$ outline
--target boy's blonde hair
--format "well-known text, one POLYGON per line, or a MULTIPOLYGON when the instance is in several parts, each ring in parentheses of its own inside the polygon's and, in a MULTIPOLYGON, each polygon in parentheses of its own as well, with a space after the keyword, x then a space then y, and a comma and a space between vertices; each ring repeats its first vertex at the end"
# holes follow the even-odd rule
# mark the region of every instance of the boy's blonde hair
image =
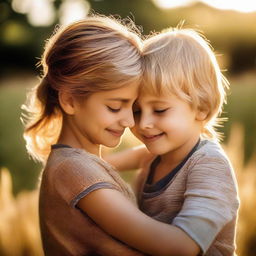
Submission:
POLYGON ((58 29, 55 33, 47 42, 45 48, 40 64, 43 66, 43 73, 39 83, 32 91, 29 95, 27 103, 22 107, 25 111, 23 118, 25 125, 24 137, 26 141, 26 146, 29 154, 36 160, 43 162, 47 159, 52 145, 57 142, 62 126, 63 111, 61 109, 58 98, 59 91, 65 91, 78 98, 86 97, 95 92, 117 89, 130 84, 135 83, 140 84, 142 75, 141 56, 141 40, 134 31, 135 26, 131 21, 129 25, 123 25, 116 19, 109 17, 95 15, 58 29))
POLYGON ((192 29, 186 29, 176 28, 178 29, 166 30, 159 34, 151 36, 144 42, 143 53, 143 63, 144 71, 142 91, 144 91, 161 96, 170 93, 188 102, 192 108, 207 112, 204 128, 201 135, 206 138, 214 139, 218 139, 219 136, 213 127, 218 126, 220 119, 217 117, 221 114, 223 105, 226 96, 225 89, 228 88, 228 82, 222 74, 214 53, 207 40, 198 32, 192 29))

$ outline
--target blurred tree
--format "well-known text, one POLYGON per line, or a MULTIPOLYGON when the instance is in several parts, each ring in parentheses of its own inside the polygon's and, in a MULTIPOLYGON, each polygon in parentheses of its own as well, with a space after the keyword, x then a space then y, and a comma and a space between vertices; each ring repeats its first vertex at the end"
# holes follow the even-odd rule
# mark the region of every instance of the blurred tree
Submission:
MULTIPOLYGON (((60 23, 64 3, 72 3, 89 4, 93 12, 109 15, 117 15, 123 18, 131 18, 141 29, 144 35, 154 31, 159 31, 164 28, 177 25, 181 20, 185 20, 185 26, 189 26, 196 27, 204 32, 211 42, 217 51, 225 54, 227 67, 231 73, 236 73, 256 68, 256 31, 253 26, 256 22, 256 17, 255 13, 241 13, 234 11, 228 11, 218 10, 201 3, 196 3, 190 6, 185 6, 173 9, 160 9, 150 0, 132 0, 128 1, 124 0, 54 0, 56 1, 47 0, 51 5, 56 14, 53 17, 52 23, 48 23, 34 27, 29 21, 29 14, 18 13, 13 10, 12 3, 21 3, 25 0, 1 0, 0 5, 0 53, 2 57, 0 64, 0 73, 4 74, 7 70, 15 68, 16 70, 21 68, 33 70, 38 59, 41 55, 44 42, 51 34, 54 28, 55 24, 60 23)), ((78 15, 76 11, 72 16, 78 15)))

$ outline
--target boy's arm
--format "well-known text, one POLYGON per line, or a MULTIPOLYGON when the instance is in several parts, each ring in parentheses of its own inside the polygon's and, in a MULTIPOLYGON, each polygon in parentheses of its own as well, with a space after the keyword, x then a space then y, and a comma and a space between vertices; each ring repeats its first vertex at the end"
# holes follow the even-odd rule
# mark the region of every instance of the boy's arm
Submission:
POLYGON ((104 160, 114 166, 118 171, 122 171, 136 169, 140 168, 142 160, 146 158, 148 156, 152 155, 143 144, 139 146, 135 147, 129 149, 108 155, 104 156, 104 160))

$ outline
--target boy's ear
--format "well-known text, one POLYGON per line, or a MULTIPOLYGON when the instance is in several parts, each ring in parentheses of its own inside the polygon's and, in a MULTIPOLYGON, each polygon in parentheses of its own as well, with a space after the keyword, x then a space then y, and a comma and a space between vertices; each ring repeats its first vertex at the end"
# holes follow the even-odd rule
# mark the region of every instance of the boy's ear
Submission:
POLYGON ((207 117, 208 115, 208 111, 204 110, 205 111, 201 110, 198 110, 196 114, 196 120, 200 121, 204 121, 207 117))
POLYGON ((61 92, 59 92, 58 96, 60 105, 63 110, 66 114, 72 115, 76 112, 75 111, 74 99, 71 94, 63 91, 61 92))

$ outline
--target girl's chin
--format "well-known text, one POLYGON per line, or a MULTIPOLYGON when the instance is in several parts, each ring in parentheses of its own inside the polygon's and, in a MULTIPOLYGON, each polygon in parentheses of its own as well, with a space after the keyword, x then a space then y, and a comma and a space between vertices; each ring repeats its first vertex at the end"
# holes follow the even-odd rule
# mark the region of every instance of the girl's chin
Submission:
POLYGON ((104 146, 112 148, 114 148, 118 146, 119 146, 119 145, 121 142, 120 138, 118 141, 114 141, 110 142, 104 144, 104 146))

